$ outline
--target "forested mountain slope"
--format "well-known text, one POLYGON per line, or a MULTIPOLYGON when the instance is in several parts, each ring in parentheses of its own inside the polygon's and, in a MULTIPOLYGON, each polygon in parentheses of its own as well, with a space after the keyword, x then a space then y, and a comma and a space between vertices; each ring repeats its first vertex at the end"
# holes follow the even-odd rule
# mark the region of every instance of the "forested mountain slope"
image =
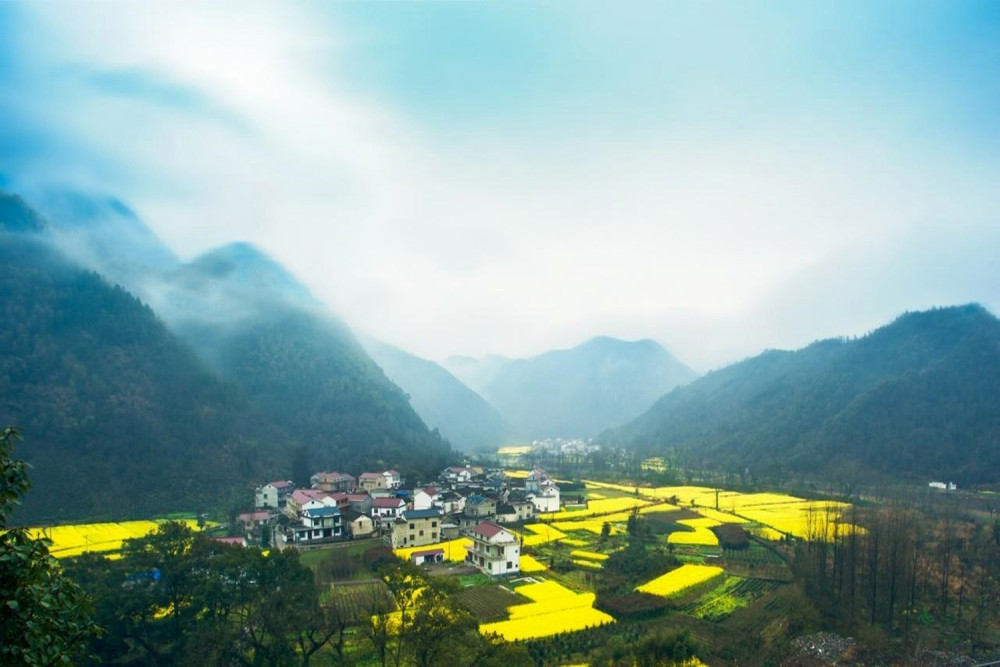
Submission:
POLYGON ((683 464, 756 473, 795 471, 828 476, 915 476, 967 483, 996 482, 1000 477, 1000 322, 979 305, 968 305, 907 314, 862 338, 824 340, 796 352, 770 351, 707 375, 670 393, 634 422, 602 436, 604 440, 640 449, 644 452, 677 456, 683 464))
POLYGON ((499 447, 515 441, 512 429, 503 417, 484 399, 441 366, 431 361, 418 357, 386 343, 365 337, 362 341, 364 348, 393 381, 408 394, 414 408, 429 427, 435 428, 457 448, 467 451, 494 451, 499 447))

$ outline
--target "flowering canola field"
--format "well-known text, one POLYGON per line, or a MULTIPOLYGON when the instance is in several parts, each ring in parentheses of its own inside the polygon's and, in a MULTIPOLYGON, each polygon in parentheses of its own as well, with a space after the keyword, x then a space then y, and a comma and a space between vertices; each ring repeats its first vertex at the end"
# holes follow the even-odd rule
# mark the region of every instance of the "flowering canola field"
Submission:
MULTIPOLYGON (((843 516, 851 505, 834 501, 812 501, 785 494, 773 493, 757 493, 747 494, 698 486, 638 487, 590 481, 585 481, 587 488, 615 490, 628 493, 638 492, 641 497, 652 500, 676 498, 679 505, 693 508, 707 518, 724 523, 754 522, 761 525, 757 533, 769 539, 778 540, 789 534, 804 539, 820 538, 831 540, 860 529, 844 521, 843 516)), ((655 506, 648 509, 653 511, 655 506)))
POLYGON ((541 563, 531 555, 525 554, 520 555, 520 572, 530 574, 532 573, 543 572, 547 570, 546 566, 541 563))
MULTIPOLYGON (((45 538, 51 540, 50 553, 57 558, 77 556, 87 552, 115 552, 120 551, 123 540, 143 537, 155 531, 163 521, 157 520, 135 521, 68 525, 39 528, 29 528, 29 533, 34 539, 45 538)), ((187 520, 180 522, 195 530, 198 529, 196 520, 187 520)))
POLYGON ((668 597, 679 593, 691 587, 702 583, 721 575, 723 571, 722 567, 686 564, 680 567, 637 587, 637 591, 668 597))
POLYGON ((394 555, 403 560, 408 560, 413 552, 430 550, 440 548, 445 550, 445 560, 453 562, 461 562, 465 560, 467 552, 466 547, 472 547, 472 540, 468 538, 459 538, 450 541, 421 546, 398 548, 393 551, 394 555))
POLYGON ((518 587, 515 591, 532 599, 531 603, 513 606, 508 609, 509 620, 479 625, 482 634, 495 633, 510 641, 531 639, 579 630, 614 622, 613 617, 592 607, 596 596, 592 593, 576 593, 552 580, 518 587))
POLYGON ((692 528, 692 532, 686 531, 680 531, 671 533, 668 537, 668 543, 673 544, 708 546, 718 546, 719 542, 716 536, 709 528, 720 525, 718 521, 708 518, 680 520, 676 523, 692 528))

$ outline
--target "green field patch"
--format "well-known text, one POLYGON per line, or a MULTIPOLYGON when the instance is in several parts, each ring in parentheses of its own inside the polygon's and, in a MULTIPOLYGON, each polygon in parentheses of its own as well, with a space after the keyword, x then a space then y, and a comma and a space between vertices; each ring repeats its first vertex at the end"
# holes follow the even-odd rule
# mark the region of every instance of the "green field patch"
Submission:
POLYGON ((375 613, 382 613, 394 610, 396 605, 387 585, 380 580, 371 580, 367 581, 337 583, 328 588, 329 592, 324 601, 333 606, 344 620, 351 624, 361 624, 367 622, 375 613))
POLYGON ((457 595, 457 600, 471 612, 480 623, 502 621, 507 619, 507 610, 511 605, 526 604, 533 602, 529 598, 514 592, 502 586, 494 584, 489 584, 466 588, 457 595))
POLYGON ((733 576, 726 576, 722 584, 680 607, 680 611, 695 618, 713 621, 723 620, 738 610, 746 607, 776 588, 780 583, 768 580, 733 576))

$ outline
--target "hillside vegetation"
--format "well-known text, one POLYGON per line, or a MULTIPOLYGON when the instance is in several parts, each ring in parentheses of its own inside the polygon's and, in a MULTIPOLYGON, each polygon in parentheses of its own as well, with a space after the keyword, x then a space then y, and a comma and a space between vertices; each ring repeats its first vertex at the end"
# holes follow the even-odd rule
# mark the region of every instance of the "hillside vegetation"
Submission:
POLYGON ((603 439, 647 452, 674 456, 684 464, 759 474, 802 472, 861 479, 873 476, 916 476, 964 483, 995 482, 1000 478, 1000 404, 996 400, 996 389, 1000 384, 1000 322, 979 305, 968 305, 908 314, 860 339, 823 340, 796 352, 770 351, 710 374, 661 398, 647 413, 618 430, 604 434, 603 439))

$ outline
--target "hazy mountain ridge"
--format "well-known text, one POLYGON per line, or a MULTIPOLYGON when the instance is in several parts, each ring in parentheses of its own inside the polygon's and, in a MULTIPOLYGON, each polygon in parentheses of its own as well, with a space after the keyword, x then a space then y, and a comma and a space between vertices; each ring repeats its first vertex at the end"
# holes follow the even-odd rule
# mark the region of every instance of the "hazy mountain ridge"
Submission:
POLYGON ((672 453, 689 465, 740 470, 750 468, 752 472, 795 471, 862 477, 871 472, 888 476, 918 475, 970 483, 1000 479, 1000 407, 995 400, 996 387, 1000 385, 1000 322, 979 305, 967 305, 907 314, 862 338, 819 341, 797 352, 771 351, 712 373, 665 396, 637 420, 602 437, 607 442, 616 442, 652 453, 672 453))
MULTIPOLYGON (((118 277, 136 276, 140 288, 162 296, 165 283, 171 286, 169 316, 149 308, 122 288, 114 288, 61 253, 64 241, 20 198, 6 195, 0 202, 0 229, 18 231, 3 243, 12 271, 6 286, 7 325, 8 363, 19 363, 31 342, 15 333, 25 329, 18 316, 61 319, 67 311, 81 316, 91 307, 110 318, 149 319, 142 341, 133 341, 125 356, 108 339, 115 327, 90 330, 90 319, 74 320, 66 339, 47 347, 33 365, 71 363, 87 378, 116 370, 114 396, 132 391, 131 380, 150 390, 137 392, 152 423, 142 428, 125 428, 113 419, 108 427, 119 435, 107 452, 94 442, 90 456, 105 463, 119 461, 114 471, 95 475, 114 482, 142 477, 139 467, 121 453, 137 441, 166 437, 149 445, 153 461, 161 462, 160 444, 201 459, 208 443, 240 443, 229 455, 242 456, 245 434, 251 434, 275 454, 269 473, 258 469, 253 474, 287 476, 294 450, 304 447, 314 465, 357 469, 385 464, 430 475, 450 457, 449 445, 424 425, 402 392, 366 354, 347 327, 335 317, 307 307, 309 292, 262 252, 246 244, 234 244, 209 253, 190 264, 149 270, 143 281, 130 264, 118 277), (32 293, 38 285, 51 283, 50 271, 62 276, 88 275, 96 287, 58 301, 32 293), (169 406, 176 397, 199 397, 206 414, 227 414, 225 425, 206 425, 169 406), (188 450, 161 434, 175 415, 190 426, 176 431, 191 436, 188 450), (102 289, 125 295, 110 312, 99 311, 102 289), (70 350, 79 342, 74 336, 87 340, 89 354, 75 360, 70 352, 56 359, 61 347, 70 350), (171 394, 158 385, 160 373, 171 373, 171 394), (125 367, 104 361, 104 355, 128 360, 125 367), (233 402, 229 409, 212 407, 222 399, 233 402), (199 438, 189 433, 202 424, 199 438)), ((2 399, 16 401, 5 410, 39 442, 94 437, 79 428, 94 409, 88 391, 72 392, 66 399, 35 400, 18 379, 8 379, 2 399), (62 419, 59 435, 50 435, 54 407, 67 400, 74 418, 62 419)), ((189 487, 166 474, 170 489, 149 485, 149 508, 188 509, 201 498, 224 496, 226 491, 252 481, 236 473, 225 475, 224 466, 248 471, 259 457, 247 448, 246 461, 219 467, 203 460, 204 471, 219 488, 201 495, 180 491, 189 487)), ((117 248, 106 234, 118 227, 95 220, 87 227, 91 246, 116 249, 93 268, 108 267, 130 252, 127 243, 117 248)), ((82 498, 68 513, 122 514, 100 489, 81 492, 73 487, 82 498)), ((42 466, 37 484, 59 490, 57 468, 74 458, 55 455, 42 466)), ((62 378, 42 375, 34 384, 58 392, 62 378)), ((131 488, 128 480, 104 488, 131 488)), ((36 335, 44 338, 46 325, 36 335)), ((46 496, 53 501, 65 494, 46 496)))
MULTIPOLYGON (((597 337, 571 349, 551 351, 528 359, 508 360, 499 357, 487 358, 488 368, 481 376, 489 378, 479 391, 512 425, 517 432, 530 438, 561 437, 591 437, 605 429, 625 422, 637 416, 666 392, 697 377, 696 373, 680 362, 659 344, 649 339, 629 342, 606 337, 597 337)), ((465 359, 466 374, 474 375, 478 370, 465 359)))
POLYGON ((408 394, 414 408, 429 427, 438 429, 454 446, 467 451, 492 450, 516 440, 513 431, 503 416, 484 399, 439 364, 416 356, 389 344, 367 337, 360 341, 371 357, 381 366, 388 376, 408 394))
POLYGON ((0 412, 3 422, 21 426, 26 440, 21 453, 33 466, 34 491, 18 514, 19 521, 60 520, 90 516, 124 517, 184 509, 203 509, 227 501, 233 491, 245 486, 272 467, 276 431, 258 419, 235 386, 219 380, 136 297, 65 259, 44 239, 0 233, 0 256, 8 269, 0 277, 0 412))

